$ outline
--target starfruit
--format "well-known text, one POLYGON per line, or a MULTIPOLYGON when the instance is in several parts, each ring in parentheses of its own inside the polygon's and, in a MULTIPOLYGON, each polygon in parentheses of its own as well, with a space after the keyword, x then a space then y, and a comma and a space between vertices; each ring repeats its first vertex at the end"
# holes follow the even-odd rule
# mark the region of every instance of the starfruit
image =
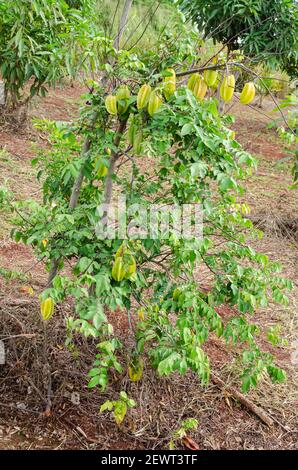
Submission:
POLYGON ((142 359, 138 357, 135 357, 132 361, 128 369, 130 379, 134 382, 135 382, 139 381, 142 377, 144 365, 144 363, 142 359))
POLYGON ((191 75, 188 81, 187 86, 192 92, 194 89, 195 84, 197 84, 201 79, 200 75, 197 73, 195 73, 191 75))
POLYGON ((116 96, 112 95, 108 95, 105 100, 105 105, 107 110, 109 114, 116 115, 117 115, 117 100, 116 96))
POLYGON ((151 95, 151 86, 146 84, 144 84, 140 89, 137 96, 137 109, 140 110, 146 107, 149 101, 150 93, 151 95))
POLYGON ((132 120, 129 127, 127 132, 127 136, 129 144, 133 145, 134 143, 134 137, 137 130, 137 128, 136 124, 134 120, 132 120))
POLYGON ((117 100, 128 100, 130 97, 130 91, 127 85, 121 85, 117 91, 116 96, 117 100))
POLYGON ((115 258, 122 257, 123 257, 123 256, 126 252, 128 248, 127 247, 125 243, 122 243, 118 249, 115 254, 115 258))
POLYGON ((189 80, 188 83, 188 88, 193 92, 194 96, 198 99, 203 99, 206 94, 207 90, 207 86, 205 82, 197 72, 196 74, 192 75, 189 80))
POLYGON ((173 93, 175 92, 176 88, 176 74, 173 68, 169 68, 166 70, 170 75, 165 77, 164 79, 163 92, 166 99, 168 100, 173 93))
POLYGON ((208 88, 207 85, 204 80, 201 80, 200 83, 200 85, 196 96, 197 98, 202 100, 205 96, 208 88))
POLYGON ((112 276, 115 281, 119 282, 123 280, 125 276, 126 273, 124 267, 123 258, 119 256, 115 260, 112 269, 112 276))
POLYGON ((122 114, 126 112, 128 108, 128 101, 130 97, 130 92, 128 86, 124 85, 120 87, 119 88, 116 94, 117 105, 119 113, 122 114))
POLYGON ((133 145, 133 149, 135 154, 138 155, 141 153, 142 147, 143 135, 142 130, 137 130, 134 136, 133 145))
POLYGON ((249 82, 245 84, 243 89, 240 95, 240 102, 245 105, 251 103, 255 96, 255 87, 253 83, 251 82, 249 82))
POLYGON ((40 307, 42 319, 46 321, 50 319, 52 316, 54 312, 54 303, 53 299, 49 297, 43 301, 42 300, 40 307))
POLYGON ((218 71, 216 70, 205 70, 204 73, 204 80, 207 85, 207 86, 212 87, 216 82, 218 74, 218 71))
POLYGON ((229 75, 225 76, 220 87, 220 95, 223 100, 223 101, 228 102, 232 99, 234 93, 235 85, 235 79, 234 75, 229 75))
POLYGON ((127 135, 129 143, 133 146, 134 153, 137 155, 141 152, 141 148, 143 139, 143 134, 142 130, 137 124, 137 122, 135 118, 133 118, 128 129, 127 135))
POLYGON ((148 105, 148 112, 150 116, 153 116, 159 109, 162 103, 162 100, 160 96, 156 90, 153 90, 150 95, 148 105))

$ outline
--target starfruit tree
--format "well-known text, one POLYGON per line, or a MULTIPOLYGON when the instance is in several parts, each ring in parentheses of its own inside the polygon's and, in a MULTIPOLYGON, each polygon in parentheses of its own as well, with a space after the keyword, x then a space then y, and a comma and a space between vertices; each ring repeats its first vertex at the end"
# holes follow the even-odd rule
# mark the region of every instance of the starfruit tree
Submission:
MULTIPOLYGON (((188 72, 197 52, 197 34, 188 32, 185 25, 185 35, 177 39, 174 32, 161 41, 157 50, 137 54, 124 51, 116 52, 110 43, 112 65, 104 64, 104 80, 90 83, 90 92, 85 95, 78 119, 71 123, 40 121, 35 125, 49 133, 50 149, 40 151, 32 163, 39 166, 38 177, 42 184, 43 200, 9 204, 16 211, 13 235, 16 240, 32 246, 50 273, 49 282, 40 295, 42 318, 50 329, 56 306, 70 296, 73 300, 73 314, 65 319, 69 336, 71 332, 93 337, 97 345, 93 368, 89 372, 89 387, 99 387, 103 392, 108 385, 110 372, 122 374, 127 371, 132 381, 141 380, 145 354, 149 364, 162 376, 177 372, 183 375, 190 369, 204 385, 209 382, 210 362, 204 346, 210 336, 215 335, 234 345, 240 344, 243 364, 242 387, 246 391, 268 373, 273 381, 284 381, 285 373, 275 365, 272 355, 261 350, 259 344, 260 328, 253 323, 254 312, 260 307, 266 307, 270 300, 287 303, 284 290, 291 287, 291 282, 279 276, 280 267, 249 245, 248 241, 260 235, 247 217, 250 208, 237 200, 244 193, 241 183, 255 168, 255 159, 242 149, 229 128, 233 118, 219 115, 212 87, 220 76, 220 95, 226 102, 232 99, 235 83, 232 65, 226 78, 226 65, 220 61, 195 73, 188 72), (109 237, 99 236, 98 226, 108 228, 108 213, 113 201, 124 194, 128 208, 137 206, 150 211, 153 205, 172 206, 195 205, 200 208, 203 221, 201 236, 182 237, 174 231, 156 236, 140 234, 137 229, 144 221, 143 214, 127 211, 127 225, 133 222, 136 231, 130 235, 109 237), (109 312, 116 310, 128 316, 134 345, 131 351, 124 351, 129 363, 123 361, 123 339, 115 335, 109 319, 109 312), (235 315, 222 319, 216 308, 222 304, 232 306, 235 315)), ((132 404, 123 392, 118 401, 108 403, 104 409, 120 408, 124 418, 126 407, 132 404)), ((250 83, 243 88, 240 99, 244 107, 254 96, 254 86, 250 83)))

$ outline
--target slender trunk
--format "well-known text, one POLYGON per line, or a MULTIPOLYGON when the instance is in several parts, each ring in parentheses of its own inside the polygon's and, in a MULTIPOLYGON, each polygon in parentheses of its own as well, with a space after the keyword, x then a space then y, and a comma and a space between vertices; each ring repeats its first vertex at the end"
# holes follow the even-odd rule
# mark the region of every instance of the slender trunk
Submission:
MULTIPOLYGON (((111 200, 113 185, 113 181, 112 177, 114 173, 115 167, 116 162, 118 158, 118 153, 117 151, 112 153, 110 160, 109 168, 107 173, 105 186, 104 193, 104 204, 110 204, 111 200)), ((127 121, 125 120, 126 121, 121 121, 114 141, 114 145, 118 148, 121 140, 122 134, 124 133, 127 121)))

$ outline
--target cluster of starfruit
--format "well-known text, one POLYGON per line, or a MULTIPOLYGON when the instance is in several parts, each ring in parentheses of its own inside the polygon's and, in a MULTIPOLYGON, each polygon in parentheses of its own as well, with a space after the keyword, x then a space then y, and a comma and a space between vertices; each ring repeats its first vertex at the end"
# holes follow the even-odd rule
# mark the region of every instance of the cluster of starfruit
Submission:
MULTIPOLYGON (((187 86, 193 93, 196 98, 202 100, 205 96, 209 87, 213 89, 218 80, 218 71, 210 69, 204 71, 204 78, 199 73, 195 73, 189 78, 187 86)), ((234 94, 235 88, 235 77, 233 74, 229 74, 224 77, 220 86, 220 95, 223 101, 227 103, 231 100, 234 94)), ((246 83, 240 95, 240 102, 245 105, 251 103, 254 98, 255 94, 255 88, 254 83, 250 82, 246 83)))
POLYGON ((107 110, 109 114, 114 115, 118 115, 125 114, 128 108, 129 104, 130 95, 130 91, 127 85, 121 85, 117 91, 116 95, 108 95, 105 100, 105 105, 107 110))

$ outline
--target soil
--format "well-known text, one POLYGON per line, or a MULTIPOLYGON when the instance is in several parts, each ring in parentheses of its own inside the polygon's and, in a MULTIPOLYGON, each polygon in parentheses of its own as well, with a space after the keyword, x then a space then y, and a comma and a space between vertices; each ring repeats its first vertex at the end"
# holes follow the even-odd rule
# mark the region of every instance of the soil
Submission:
MULTIPOLYGON (((45 266, 36 262, 31 249, 10 240, 11 215, 0 211, 0 335, 6 346, 6 364, 0 366, 0 449, 167 449, 173 434, 186 418, 198 419, 198 428, 187 433, 201 449, 297 449, 298 424, 297 413, 297 365, 293 359, 298 330, 297 311, 298 261, 297 230, 281 229, 286 221, 297 222, 298 193, 290 190, 291 178, 288 165, 278 162, 286 153, 273 128, 268 130, 268 122, 274 118, 272 102, 266 100, 261 115, 255 107, 240 107, 236 102, 232 111, 236 117, 234 128, 237 138, 244 148, 256 156, 259 162, 258 170, 245 183, 246 195, 252 211, 251 216, 264 230, 264 239, 253 242, 254 246, 283 264, 283 273, 294 281, 295 287, 289 296, 290 301, 287 307, 273 305, 256 313, 255 322, 264 328, 279 324, 284 342, 274 349, 265 337, 261 337, 262 347, 277 356, 277 363, 287 371, 288 379, 284 385, 273 385, 265 376, 260 387, 248 393, 247 398, 260 407, 275 421, 270 428, 226 391, 211 383, 208 387, 202 387, 194 374, 158 379, 153 371, 146 367, 142 381, 133 384, 126 375, 111 377, 112 387, 104 394, 88 389, 86 375, 96 351, 94 341, 76 336, 72 350, 66 348, 64 315, 72 310, 71 299, 59 309, 52 324, 48 350, 52 381, 51 412, 46 411, 47 390, 44 385, 47 372, 43 359, 43 333, 39 318, 37 295, 46 283, 45 266), (137 402, 122 426, 117 427, 109 413, 99 414, 100 405, 107 399, 114 399, 112 391, 126 390, 137 402)), ((46 136, 29 125, 26 129, 14 130, 3 128, 0 132, 0 185, 4 182, 15 192, 20 200, 40 196, 35 170, 30 163, 37 146, 47 146, 46 136)), ((76 113, 83 87, 75 83, 53 91, 44 100, 36 100, 31 111, 31 117, 61 120, 70 120, 76 113)), ((241 348, 236 351, 219 339, 211 338, 206 345, 214 373, 222 377, 227 385, 239 386, 239 356, 241 348)), ((125 312, 118 311, 109 315, 109 320, 122 335, 125 348, 130 349, 133 344, 125 312)), ((221 306, 219 312, 224 318, 234 314, 229 307, 221 306)), ((184 444, 178 440, 175 447, 183 448, 184 444)))

